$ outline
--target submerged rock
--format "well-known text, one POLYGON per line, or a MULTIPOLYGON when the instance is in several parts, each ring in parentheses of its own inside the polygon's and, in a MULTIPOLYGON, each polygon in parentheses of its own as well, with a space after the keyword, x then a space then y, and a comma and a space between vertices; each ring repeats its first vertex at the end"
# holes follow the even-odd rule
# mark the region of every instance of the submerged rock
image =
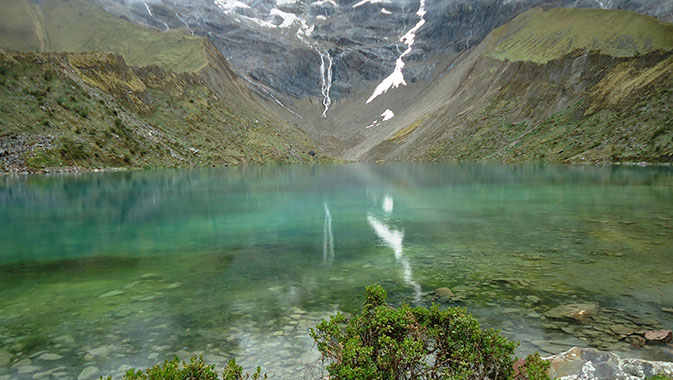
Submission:
POLYGON ((581 304, 572 304, 560 306, 551 309, 545 313, 545 316, 554 319, 571 320, 581 322, 583 322, 588 319, 596 317, 600 311, 600 305, 593 303, 583 303, 581 304))
POLYGON ((654 330, 650 331, 644 331, 644 337, 648 342, 665 343, 670 343, 673 339, 673 332, 670 330, 654 330))
POLYGON ((454 296, 454 293, 447 287, 441 287, 436 289, 435 288, 435 293, 438 297, 443 298, 450 298, 454 296))
POLYGON ((80 372, 80 373, 77 378, 77 380, 87 380, 93 377, 99 370, 97 367, 90 366, 85 368, 80 372))
POLYGON ((12 357, 12 354, 4 350, 1 350, 0 348, 0 367, 4 367, 8 365, 9 364, 12 357))
POLYGON ((62 358, 62 356, 57 354, 51 353, 44 353, 38 357, 38 360, 42 360, 51 361, 58 360, 62 358))
POLYGON ((586 349, 574 347, 568 351, 546 358, 551 365, 548 373, 551 378, 561 378, 565 380, 643 380, 659 374, 673 376, 673 363, 665 362, 653 362, 637 359, 622 359, 615 354, 591 349, 586 349))

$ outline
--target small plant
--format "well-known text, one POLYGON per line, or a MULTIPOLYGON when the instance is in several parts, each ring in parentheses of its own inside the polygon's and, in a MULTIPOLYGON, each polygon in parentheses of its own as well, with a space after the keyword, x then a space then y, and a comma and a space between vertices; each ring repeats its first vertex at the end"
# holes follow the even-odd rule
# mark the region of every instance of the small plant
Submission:
POLYGON ((550 378, 547 374, 547 370, 548 370, 551 364, 547 361, 542 359, 539 353, 535 353, 528 356, 525 361, 523 365, 517 369, 519 371, 515 377, 516 380, 550 380, 550 378))
POLYGON ((429 308, 420 307, 412 308, 405 304, 396 309, 386 303, 386 293, 380 285, 367 287, 363 313, 348 319, 340 313, 320 323, 316 328, 311 330, 311 335, 316 343, 331 379, 458 379, 508 379, 513 377, 513 355, 516 345, 493 330, 481 330, 477 321, 462 308, 452 308, 441 310, 436 304, 429 308))
MULTIPOLYGON (((181 361, 176 357, 172 360, 166 360, 163 364, 155 366, 144 371, 132 369, 126 372, 121 380, 224 380, 267 379, 266 375, 260 375, 261 371, 259 367, 251 376, 249 373, 243 373, 243 368, 236 364, 235 360, 233 359, 227 363, 221 377, 216 373, 214 365, 206 364, 203 360, 201 355, 190 358, 189 362, 181 361)), ((104 379, 111 380, 111 376, 104 379)))

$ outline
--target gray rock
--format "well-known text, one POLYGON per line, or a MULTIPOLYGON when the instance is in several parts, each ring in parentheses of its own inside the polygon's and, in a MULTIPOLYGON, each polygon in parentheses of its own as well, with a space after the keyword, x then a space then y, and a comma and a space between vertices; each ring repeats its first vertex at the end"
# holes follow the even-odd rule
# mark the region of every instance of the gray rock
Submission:
POLYGON ((93 377, 99 370, 98 368, 93 366, 89 366, 89 367, 84 368, 80 373, 77 378, 77 380, 87 380, 93 377))
POLYGON ((600 311, 600 305, 593 303, 583 303, 581 304, 572 304, 560 306, 551 309, 545 313, 545 316, 553 319, 570 320, 581 322, 583 322, 588 319, 596 317, 600 311))
POLYGON ((35 372, 39 370, 41 368, 36 366, 30 365, 27 365, 23 366, 17 367, 17 372, 20 374, 25 374, 35 372))
POLYGON ((665 362, 652 362, 636 359, 622 359, 612 353, 599 351, 594 349, 583 349, 575 347, 565 352, 546 358, 551 364, 548 374, 553 378, 562 378, 566 380, 642 380, 660 374, 673 375, 673 363, 665 362))

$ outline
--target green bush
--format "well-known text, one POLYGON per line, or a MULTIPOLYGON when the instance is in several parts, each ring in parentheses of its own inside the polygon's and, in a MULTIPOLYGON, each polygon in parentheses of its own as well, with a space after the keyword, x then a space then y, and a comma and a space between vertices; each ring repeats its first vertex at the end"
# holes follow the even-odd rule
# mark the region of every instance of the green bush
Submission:
MULTIPOLYGON (((180 362, 177 357, 170 361, 166 360, 163 364, 155 366, 144 371, 132 369, 126 372, 122 379, 125 380, 222 380, 267 379, 266 375, 261 376, 259 366, 256 372, 251 375, 248 373, 243 373, 242 367, 236 364, 235 360, 229 361, 225 367, 221 377, 217 374, 213 365, 206 364, 203 360, 202 355, 197 357, 192 357, 189 362, 180 362)), ((111 380, 111 377, 107 377, 106 380, 111 380)))
POLYGON ((429 308, 402 306, 396 309, 386 303, 386 294, 382 287, 375 285, 366 289, 367 294, 363 312, 349 319, 340 313, 322 322, 311 332, 332 380, 349 379, 508 379, 513 377, 513 356, 516 345, 500 335, 494 330, 481 330, 477 321, 462 308, 453 308, 441 310, 436 304, 429 308))
POLYGON ((549 376, 547 375, 547 371, 550 366, 549 362, 541 358, 539 353, 535 353, 528 356, 523 366, 518 369, 518 376, 515 376, 516 380, 550 380, 549 376))

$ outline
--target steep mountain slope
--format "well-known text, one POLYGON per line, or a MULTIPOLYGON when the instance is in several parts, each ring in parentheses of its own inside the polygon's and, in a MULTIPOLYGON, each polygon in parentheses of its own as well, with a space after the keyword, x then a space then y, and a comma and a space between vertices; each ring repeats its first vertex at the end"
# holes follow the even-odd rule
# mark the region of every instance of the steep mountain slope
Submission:
POLYGON ((239 74, 248 79, 259 92, 276 98, 289 109, 284 115, 309 131, 316 128, 330 130, 334 127, 329 120, 332 106, 362 92, 369 92, 365 100, 372 95, 371 90, 393 73, 400 57, 409 47, 413 48, 403 56, 403 74, 407 83, 430 80, 443 65, 437 61, 454 59, 456 55, 477 45, 492 29, 505 23, 529 8, 545 4, 557 7, 588 7, 632 10, 658 17, 662 20, 673 21, 673 0, 396 0, 374 1, 348 0, 185 0, 177 2, 170 0, 90 0, 102 4, 108 11, 162 31, 182 28, 194 34, 208 36, 221 51, 239 74), (413 30, 415 39, 402 41, 401 37, 413 30))
POLYGON ((8 9, 4 9, 0 16, 0 24, 4 25, 0 31, 2 36, 0 47, 17 51, 42 51, 77 52, 100 51, 122 55, 128 64, 134 66, 156 65, 177 72, 195 72, 207 65, 206 40, 180 31, 161 33, 135 25, 117 17, 111 17, 99 7, 82 0, 47 0, 36 2, 29 0, 15 0, 8 9))
MULTIPOLYGON (((296 128, 288 126, 272 116, 277 106, 266 102, 250 91, 243 80, 233 72, 217 48, 204 38, 185 35, 181 32, 163 33, 146 29, 108 14, 92 5, 76 0, 65 2, 48 0, 37 5, 25 3, 33 14, 41 12, 40 30, 49 30, 40 51, 59 46, 67 50, 103 50, 122 53, 118 55, 103 53, 19 53, 0 50, 0 159, 3 171, 76 170, 83 168, 229 165, 252 162, 298 162, 312 159, 308 152, 315 149, 310 139, 296 128), (74 32, 64 19, 77 24, 74 28, 93 22, 100 25, 99 30, 90 33, 74 32), (157 63, 140 67, 126 64, 126 57, 137 64, 157 63)), ((29 37, 22 50, 35 48, 29 37)), ((12 46, 17 47, 22 40, 16 37, 12 46)), ((31 20, 15 23, 29 26, 31 20)))
POLYGON ((492 32, 487 44, 489 56, 499 60, 526 61, 544 63, 570 53, 576 49, 591 49, 613 57, 629 57, 634 55, 659 49, 671 49, 673 45, 673 24, 659 21, 644 15, 632 12, 608 12, 597 9, 572 9, 554 8, 546 10, 542 8, 534 8, 518 16, 510 22, 492 32))
POLYGON ((425 90, 415 121, 391 128, 384 141, 362 156, 366 159, 411 160, 475 160, 595 162, 631 161, 673 162, 673 121, 671 109, 673 102, 673 25, 625 11, 563 10, 532 9, 492 32, 477 49, 425 90), (589 30, 586 26, 587 19, 600 25, 589 30), (637 28, 630 28, 627 23, 637 23, 637 28))

